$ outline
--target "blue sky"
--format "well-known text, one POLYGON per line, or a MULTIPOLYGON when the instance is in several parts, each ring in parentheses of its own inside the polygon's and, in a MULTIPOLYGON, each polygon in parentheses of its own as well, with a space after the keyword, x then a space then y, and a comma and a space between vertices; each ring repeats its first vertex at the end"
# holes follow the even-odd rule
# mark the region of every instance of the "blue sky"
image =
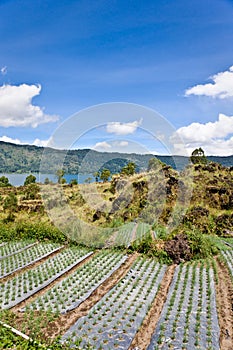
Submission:
MULTIPOLYGON (((76 1, 0 0, 0 70, 0 139, 24 143, 45 144, 70 116, 83 109, 97 104, 113 102, 123 102, 139 104, 157 111, 171 124, 176 132, 173 140, 180 136, 188 153, 197 146, 202 146, 207 154, 233 155, 233 71, 229 68, 233 66, 233 1, 225 0, 197 0, 193 1, 181 0, 172 1, 164 0, 125 1, 121 0, 76 1)), ((87 133, 74 145, 78 148, 83 147, 93 147, 100 150, 132 151, 126 142, 138 142, 143 139, 142 147, 146 147, 150 152, 167 153, 155 143, 149 143, 143 131, 143 114, 141 119, 126 114, 124 120, 113 114, 108 122, 127 130, 127 123, 136 123, 136 128, 130 133, 108 133, 108 126, 87 133), (117 145, 114 140, 120 140, 122 146, 117 145), (114 137, 109 145, 109 136, 114 137)), ((100 121, 93 112, 93 126, 97 126, 100 121)), ((172 152, 182 153, 177 143, 172 152)), ((80 113, 79 124, 86 123, 80 113)))

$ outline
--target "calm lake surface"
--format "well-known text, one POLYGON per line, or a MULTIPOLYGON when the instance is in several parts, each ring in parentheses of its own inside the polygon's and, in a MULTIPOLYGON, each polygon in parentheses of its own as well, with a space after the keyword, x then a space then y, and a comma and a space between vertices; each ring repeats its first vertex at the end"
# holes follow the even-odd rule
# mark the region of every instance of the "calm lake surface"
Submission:
MULTIPOLYGON (((9 180, 10 183, 14 186, 19 186, 23 185, 26 178, 29 174, 28 173, 22 174, 13 173, 9 174, 4 173, 0 173, 0 177, 2 176, 6 176, 9 180)), ((79 174, 75 175, 71 174, 66 174, 64 177, 69 184, 72 179, 76 179, 80 184, 84 183, 86 179, 90 178, 90 182, 94 182, 95 179, 92 174, 79 174)), ((57 181, 57 177, 53 174, 38 174, 32 173, 32 175, 36 176, 36 182, 44 183, 44 181, 47 177, 51 181, 56 183, 57 181)))

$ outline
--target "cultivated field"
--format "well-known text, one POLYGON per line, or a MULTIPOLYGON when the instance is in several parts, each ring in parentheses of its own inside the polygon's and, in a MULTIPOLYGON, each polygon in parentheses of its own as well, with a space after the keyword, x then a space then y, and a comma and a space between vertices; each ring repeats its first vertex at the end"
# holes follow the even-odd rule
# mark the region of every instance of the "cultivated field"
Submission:
MULTIPOLYGON (((64 246, 52 243, 41 243, 34 241, 22 241, 18 242, 0 242, 0 262, 1 266, 0 291, 1 320, 11 325, 32 337, 36 337, 41 342, 61 336, 60 344, 81 349, 145 349, 149 350, 162 349, 179 349, 228 350, 233 348, 232 282, 233 278, 233 249, 230 242, 223 248, 219 257, 168 266, 145 257, 137 253, 127 254, 121 250, 105 249, 92 251, 88 248, 64 246)), ((147 226, 131 224, 122 230, 118 230, 115 240, 123 242, 126 247, 130 245, 132 238, 139 239, 148 230, 147 226)))

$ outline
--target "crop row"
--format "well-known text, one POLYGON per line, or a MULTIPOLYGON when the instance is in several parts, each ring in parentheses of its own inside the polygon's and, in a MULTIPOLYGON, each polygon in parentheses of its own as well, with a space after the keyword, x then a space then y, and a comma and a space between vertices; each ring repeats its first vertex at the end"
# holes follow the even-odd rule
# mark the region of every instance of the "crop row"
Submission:
POLYGON ((147 350, 164 349, 210 349, 219 350, 219 327, 217 313, 215 294, 214 272, 209 263, 206 265, 202 262, 199 267, 198 263, 193 263, 177 266, 172 283, 170 287, 166 302, 163 308, 162 313, 147 350))
POLYGON ((86 316, 80 318, 67 332, 62 338, 62 342, 69 341, 74 344, 81 336, 82 340, 81 347, 89 344, 93 345, 96 349, 128 349, 134 337, 149 309, 157 293, 161 281, 164 275, 166 269, 166 265, 161 265, 154 261, 138 258, 126 276, 97 303, 89 312, 86 316))
POLYGON ((1 261, 0 270, 0 278, 5 277, 12 273, 33 263, 45 257, 58 250, 59 248, 60 247, 56 244, 52 243, 40 243, 28 249, 4 259, 1 261))
POLYGON ((36 244, 36 242, 32 240, 29 240, 25 241, 15 241, 6 243, 1 246, 0 247, 0 260, 4 259, 10 256, 18 253, 26 249, 27 249, 36 244))
POLYGON ((89 261, 56 285, 43 295, 38 298, 27 307, 36 310, 48 310, 56 312, 64 313, 77 307, 86 299, 91 295, 93 291, 117 270, 128 257, 121 254, 123 253, 107 251, 102 251, 97 254, 89 261))
POLYGON ((222 250, 221 252, 226 264, 227 265, 230 272, 233 278, 233 249, 231 249, 229 250, 224 251, 222 250))
POLYGON ((150 225, 146 223, 142 222, 139 222, 136 230, 136 239, 137 239, 141 240, 144 236, 150 229, 150 225))
POLYGON ((57 255, 47 260, 43 263, 32 269, 24 272, 9 280, 4 283, 0 283, 0 304, 2 309, 10 308, 16 305, 29 297, 48 285, 60 276, 69 270, 83 260, 88 256, 92 254, 92 252, 90 252, 86 249, 68 248, 57 255))
POLYGON ((132 238, 133 230, 135 226, 135 223, 130 222, 120 227, 118 231, 117 230, 117 235, 115 241, 115 245, 118 246, 123 246, 127 247, 131 244, 132 238))

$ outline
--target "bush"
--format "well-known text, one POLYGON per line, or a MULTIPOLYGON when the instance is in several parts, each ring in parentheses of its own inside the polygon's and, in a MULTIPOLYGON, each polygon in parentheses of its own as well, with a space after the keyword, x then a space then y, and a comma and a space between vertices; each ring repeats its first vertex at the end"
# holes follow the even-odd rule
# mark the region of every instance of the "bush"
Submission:
POLYGON ((216 245, 210 236, 205 235, 200 232, 196 230, 192 230, 194 231, 190 231, 186 232, 191 252, 194 259, 200 259, 209 257, 217 254, 218 252, 216 245))
POLYGON ((27 176, 24 182, 24 186, 26 186, 30 184, 34 184, 36 181, 36 177, 33 175, 31 174, 27 176))
POLYGON ((9 179, 7 177, 3 176, 1 177, 0 178, 0 187, 8 187, 13 186, 9 183, 9 179))
POLYGON ((0 225, 0 240, 5 241, 15 240, 22 239, 36 239, 43 242, 43 241, 47 240, 59 243, 63 243, 67 241, 67 236, 58 229, 51 224, 38 222, 36 223, 25 222, 21 222, 13 224, 8 221, 8 223, 3 221, 0 225))

